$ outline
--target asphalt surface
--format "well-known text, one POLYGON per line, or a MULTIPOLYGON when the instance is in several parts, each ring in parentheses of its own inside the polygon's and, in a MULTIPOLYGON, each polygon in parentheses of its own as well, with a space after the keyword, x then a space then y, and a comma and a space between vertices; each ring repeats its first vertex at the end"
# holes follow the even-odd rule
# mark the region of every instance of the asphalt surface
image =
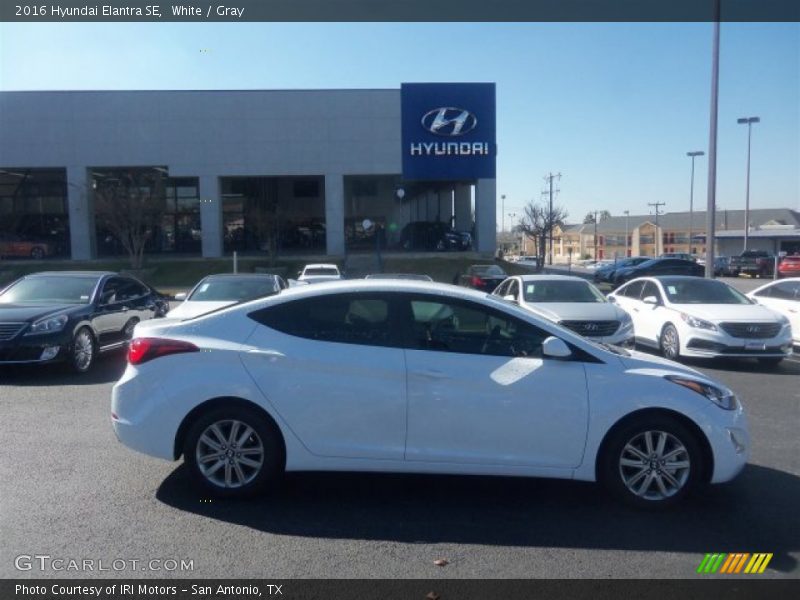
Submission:
POLYGON ((110 388, 125 368, 122 354, 105 356, 89 376, 77 377, 58 369, 0 368, 0 422, 3 449, 0 458, 0 577, 218 577, 435 578, 588 577, 691 578, 706 552, 774 552, 766 577, 800 576, 800 360, 796 357, 769 371, 752 362, 693 363, 736 389, 749 411, 753 444, 752 462, 734 482, 709 488, 704 494, 667 513, 640 512, 616 505, 591 483, 504 478, 345 474, 288 474, 281 490, 263 498, 242 502, 208 500, 193 493, 181 463, 164 462, 131 452, 116 441, 109 420, 110 388), (113 560, 191 559, 193 571, 133 570, 95 572, 15 570, 15 556, 37 554, 66 559, 102 559, 107 569, 113 560), (449 561, 445 567, 433 566, 440 557, 449 561))

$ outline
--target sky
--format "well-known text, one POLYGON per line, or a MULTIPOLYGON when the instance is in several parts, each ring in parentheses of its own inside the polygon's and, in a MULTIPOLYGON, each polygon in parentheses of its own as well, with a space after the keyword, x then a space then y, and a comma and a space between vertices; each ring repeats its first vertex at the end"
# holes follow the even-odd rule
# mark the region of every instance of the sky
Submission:
MULTIPOLYGON (((556 203, 568 210, 570 222, 580 222, 588 211, 608 210, 613 214, 649 214, 648 202, 665 202, 662 212, 689 210, 691 162, 685 152, 708 149, 710 109, 712 25, 708 23, 651 24, 511 23, 362 23, 254 23, 4 24, 0 24, 0 90, 398 88, 402 82, 488 81, 497 83, 497 169, 498 223, 502 222, 500 195, 505 195, 505 214, 519 214, 527 203, 540 200, 546 173, 562 173, 556 203)), ((721 28, 717 206, 724 209, 744 209, 748 127, 735 123, 738 117, 760 116, 752 131, 751 206, 800 208, 800 23, 723 23, 721 28)), ((696 159, 695 210, 706 204, 708 156, 696 159)), ((518 217, 505 216, 507 228, 518 217)))

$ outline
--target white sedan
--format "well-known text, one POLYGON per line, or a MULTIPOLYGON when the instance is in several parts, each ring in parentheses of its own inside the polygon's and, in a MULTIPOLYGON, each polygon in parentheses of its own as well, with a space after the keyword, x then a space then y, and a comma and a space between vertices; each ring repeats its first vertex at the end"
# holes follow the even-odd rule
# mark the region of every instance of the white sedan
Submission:
POLYGON ((367 471, 551 477, 603 482, 615 495, 638 506, 670 506, 700 485, 733 479, 747 462, 750 443, 745 412, 734 393, 720 382, 687 367, 639 353, 606 349, 506 301, 454 286, 424 282, 356 280, 294 289, 189 321, 167 323, 130 343, 127 369, 112 391, 111 418, 118 439, 132 449, 171 461, 183 456, 190 475, 203 492, 223 496, 242 496, 276 485, 283 471, 367 471))
POLYGON ((297 282, 304 284, 318 283, 332 281, 337 281, 343 278, 336 264, 307 264, 298 274, 297 282))
POLYGON ((286 283, 280 276, 267 274, 214 274, 204 278, 187 294, 176 294, 175 299, 182 300, 181 304, 169 311, 166 316, 173 319, 187 319, 228 306, 235 303, 275 294, 288 287, 286 283))
POLYGON ((756 304, 734 288, 720 281, 686 276, 664 276, 634 279, 610 294, 609 298, 629 312, 633 318, 637 343, 660 349, 665 357, 673 360, 682 357, 710 357, 757 358, 761 363, 774 365, 792 354, 792 334, 788 319, 763 306, 756 304))
POLYGON ((557 275, 525 275, 509 277, 494 290, 492 294, 518 304, 522 307, 598 342, 624 346, 633 345, 634 337, 633 321, 626 311, 608 300, 594 285, 580 277, 557 275))
POLYGON ((788 278, 765 284, 747 294, 752 300, 769 308, 783 315, 790 321, 791 325, 794 343, 800 345, 800 278, 788 278))

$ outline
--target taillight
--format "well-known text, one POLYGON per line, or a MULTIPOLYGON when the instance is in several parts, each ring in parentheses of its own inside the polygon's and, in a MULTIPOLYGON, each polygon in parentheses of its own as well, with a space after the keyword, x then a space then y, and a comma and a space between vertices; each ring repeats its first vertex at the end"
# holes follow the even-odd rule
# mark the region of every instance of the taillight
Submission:
POLYGON ((155 338, 136 338, 130 342, 127 356, 129 364, 138 365, 156 358, 173 354, 192 352, 198 352, 199 348, 193 344, 185 341, 155 338))
POLYGON ((480 287, 484 284, 481 278, 477 276, 473 276, 471 281, 471 285, 475 287, 480 287))

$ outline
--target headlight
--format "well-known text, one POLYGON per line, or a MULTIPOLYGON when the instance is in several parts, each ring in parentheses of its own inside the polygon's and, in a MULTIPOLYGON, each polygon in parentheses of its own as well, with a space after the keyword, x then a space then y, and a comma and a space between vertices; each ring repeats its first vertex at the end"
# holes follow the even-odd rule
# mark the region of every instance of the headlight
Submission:
POLYGON ((58 315, 60 316, 44 318, 38 321, 34 322, 30 329, 26 335, 44 333, 49 333, 61 331, 65 326, 68 320, 67 315, 58 315))
POLYGON ((623 330, 631 329, 633 326, 633 321, 628 313, 624 313, 620 320, 621 321, 621 325, 620 329, 623 330))
POLYGON ((717 331, 719 329, 714 324, 708 321, 694 317, 685 313, 681 313, 682 320, 692 327, 696 328, 705 329, 713 331, 717 331))
POLYGON ((675 376, 664 376, 667 380, 687 388, 703 396, 725 410, 736 410, 739 405, 735 395, 712 385, 694 380, 675 376))

